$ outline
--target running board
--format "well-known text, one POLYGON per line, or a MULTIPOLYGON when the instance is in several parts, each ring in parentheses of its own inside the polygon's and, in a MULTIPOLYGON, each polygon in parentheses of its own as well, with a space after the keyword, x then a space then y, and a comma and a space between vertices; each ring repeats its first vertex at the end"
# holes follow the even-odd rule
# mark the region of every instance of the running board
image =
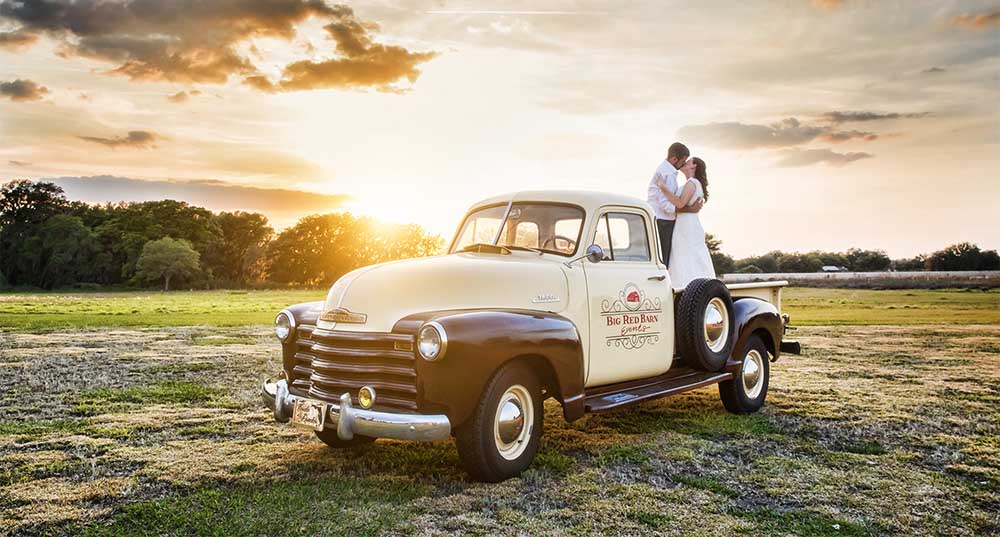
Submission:
POLYGON ((677 394, 734 379, 734 372, 739 370, 742 362, 728 360, 723 371, 707 372, 686 367, 676 367, 662 375, 645 379, 597 387, 585 391, 585 412, 604 412, 650 400, 677 394))

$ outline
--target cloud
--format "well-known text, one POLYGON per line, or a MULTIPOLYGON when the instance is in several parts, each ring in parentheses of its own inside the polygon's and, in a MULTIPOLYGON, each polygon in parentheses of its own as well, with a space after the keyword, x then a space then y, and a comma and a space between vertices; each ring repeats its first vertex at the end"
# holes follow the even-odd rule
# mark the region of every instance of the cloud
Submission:
POLYGON ((6 97, 13 101, 18 102, 35 101, 40 100, 50 91, 45 87, 40 85, 30 80, 19 79, 9 82, 0 82, 0 97, 6 97))
POLYGON ((209 2, 198 0, 131 0, 127 2, 112 2, 101 0, 21 0, 0 2, 0 17, 21 25, 14 33, 24 36, 44 34, 58 43, 59 54, 68 58, 86 58, 113 64, 109 72, 136 81, 161 81, 223 84, 232 76, 244 77, 252 87, 267 91, 288 91, 318 87, 387 89, 389 85, 405 79, 413 83, 420 74, 415 66, 434 57, 436 53, 413 53, 402 47, 378 44, 372 40, 370 32, 378 28, 377 24, 358 20, 349 6, 329 5, 322 0, 232 0, 209 2), (338 57, 316 62, 295 60, 284 67, 281 81, 272 84, 264 79, 253 61, 254 55, 243 51, 240 45, 256 38, 273 38, 289 41, 296 37, 298 25, 313 17, 328 21, 326 28, 335 43, 338 57))
POLYGON ((849 122, 864 122, 903 119, 922 118, 931 115, 927 112, 915 113, 883 113, 867 111, 834 111, 823 114, 822 118, 832 123, 837 124, 849 122))
POLYGON ((40 38, 35 34, 29 33, 22 30, 16 30, 9 32, 0 32, 0 50, 19 51, 29 48, 40 38))
POLYGON ((106 138, 87 136, 79 136, 80 139, 114 148, 123 147, 141 149, 148 149, 153 148, 158 136, 151 132, 135 130, 137 131, 130 131, 124 136, 110 138, 106 138))
POLYGON ((821 135, 819 139, 823 141, 834 143, 840 143, 852 140, 859 140, 868 142, 876 140, 879 136, 875 133, 855 130, 849 131, 834 131, 821 135))
POLYGON ((402 47, 375 43, 369 33, 369 29, 377 29, 376 25, 360 22, 349 7, 337 5, 335 21, 323 27, 335 42, 338 57, 320 61, 299 61, 286 65, 279 80, 275 83, 260 74, 245 78, 246 85, 267 92, 291 91, 330 88, 346 89, 355 88, 373 88, 378 91, 393 92, 400 90, 392 85, 403 80, 415 83, 421 73, 417 66, 438 56, 435 52, 411 52, 402 47))
POLYGON ((166 96, 167 100, 173 103, 177 104, 181 104, 187 102, 191 97, 201 95, 202 92, 199 90, 191 90, 187 91, 182 91, 166 96))
POLYGON ((937 74, 941 73, 946 72, 946 69, 941 67, 934 66, 934 67, 929 68, 922 71, 921 70, 921 74, 937 74))
POLYGON ((8 161, 9 165, 17 167, 28 167, 32 165, 32 163, 28 162, 21 161, 15 160, 10 160, 8 161))
POLYGON ((260 188, 213 180, 186 181, 174 180, 143 180, 105 175, 86 177, 62 177, 45 180, 54 182, 64 188, 68 197, 92 203, 131 201, 139 202, 166 199, 180 200, 215 211, 230 210, 258 211, 277 219, 277 225, 286 225, 307 214, 337 210, 350 200, 349 196, 342 194, 327 194, 287 189, 260 188))
POLYGON ((778 152, 779 159, 776 163, 777 166, 786 167, 798 167, 807 166, 815 164, 824 164, 837 167, 843 166, 855 161, 868 158, 872 158, 874 155, 864 152, 837 153, 828 149, 801 149, 796 148, 783 150, 778 152))
POLYGON ((678 138, 693 143, 728 149, 746 149, 786 147, 804 144, 818 139, 830 142, 842 142, 850 140, 873 141, 878 137, 875 133, 858 131, 837 131, 828 125, 806 125, 795 118, 788 118, 770 125, 748 124, 737 122, 721 122, 698 125, 683 126, 678 132, 678 138))
POLYGON ((996 27, 1000 26, 1000 10, 974 15, 963 14, 952 18, 950 23, 954 26, 975 30, 984 30, 992 27, 996 27))

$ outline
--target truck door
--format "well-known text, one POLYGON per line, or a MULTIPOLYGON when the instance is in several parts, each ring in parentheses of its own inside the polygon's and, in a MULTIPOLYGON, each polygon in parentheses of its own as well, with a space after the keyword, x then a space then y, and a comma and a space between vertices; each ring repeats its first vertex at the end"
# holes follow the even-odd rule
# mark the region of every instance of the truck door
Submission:
POLYGON ((646 212, 636 209, 613 208, 603 210, 597 222, 592 242, 604 248, 605 259, 597 263, 584 263, 589 298, 590 338, 589 364, 586 386, 594 386, 649 377, 665 373, 670 367, 673 356, 673 300, 666 271, 655 259, 652 222, 646 212))

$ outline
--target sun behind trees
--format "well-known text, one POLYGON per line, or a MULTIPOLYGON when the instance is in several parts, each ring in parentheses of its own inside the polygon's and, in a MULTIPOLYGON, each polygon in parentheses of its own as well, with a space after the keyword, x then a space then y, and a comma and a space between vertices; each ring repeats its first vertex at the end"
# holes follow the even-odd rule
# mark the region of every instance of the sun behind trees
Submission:
POLYGON ((309 216, 277 235, 264 215, 241 211, 216 213, 175 200, 95 205, 67 200, 60 186, 45 182, 15 181, 0 186, 0 286, 52 288, 140 285, 150 280, 166 280, 164 256, 143 262, 148 244, 185 243, 198 255, 193 269, 175 272, 168 285, 201 288, 238 287, 279 284, 327 286, 349 270, 372 263, 440 253, 444 241, 415 225, 382 224, 372 219, 343 213, 309 216))

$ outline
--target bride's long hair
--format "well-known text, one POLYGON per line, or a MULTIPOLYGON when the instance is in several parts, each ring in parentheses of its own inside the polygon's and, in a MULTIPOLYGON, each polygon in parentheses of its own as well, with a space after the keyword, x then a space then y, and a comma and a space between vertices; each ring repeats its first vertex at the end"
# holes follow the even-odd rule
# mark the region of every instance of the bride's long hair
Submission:
POLYGON ((695 164, 694 176, 701 184, 704 195, 704 199, 707 203, 709 196, 706 163, 701 158, 695 157, 691 159, 695 164))

